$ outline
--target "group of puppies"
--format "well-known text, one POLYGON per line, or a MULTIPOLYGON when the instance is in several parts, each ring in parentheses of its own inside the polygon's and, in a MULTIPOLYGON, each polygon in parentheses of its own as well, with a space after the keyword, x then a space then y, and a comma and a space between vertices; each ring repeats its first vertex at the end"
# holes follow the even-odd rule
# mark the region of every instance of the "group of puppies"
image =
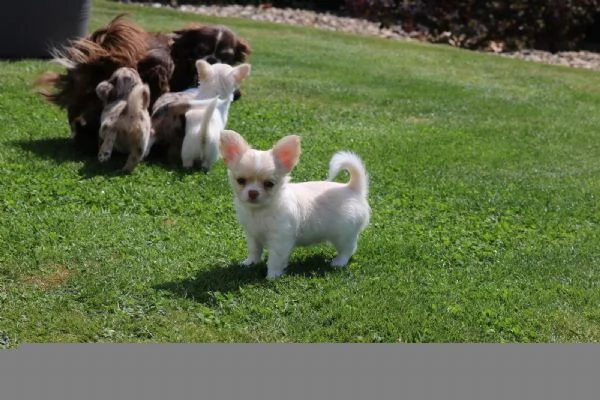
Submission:
POLYGON ((123 170, 131 172, 155 145, 158 153, 165 151, 171 163, 181 159, 180 151, 185 133, 185 115, 191 108, 200 109, 208 106, 199 101, 219 95, 227 96, 227 106, 221 105, 218 110, 224 111, 234 99, 240 97, 237 81, 232 95, 223 92, 219 87, 199 92, 202 81, 214 80, 216 85, 220 84, 217 77, 209 77, 211 64, 228 67, 244 62, 252 52, 248 42, 223 25, 191 26, 171 32, 148 32, 120 14, 105 26, 98 29, 88 36, 74 41, 65 47, 54 51, 54 61, 67 69, 63 73, 47 72, 38 79, 37 84, 43 88, 41 92, 49 101, 66 110, 72 136, 77 147, 87 153, 96 153, 100 162, 108 160, 114 150, 130 155, 123 170), (159 107, 157 118, 150 118, 159 107))
POLYGON ((240 96, 239 87, 251 72, 251 65, 244 62, 251 52, 249 44, 224 26, 196 26, 169 33, 150 33, 119 16, 106 26, 55 54, 55 59, 66 68, 66 73, 46 73, 38 83, 53 86, 55 91, 43 93, 51 102, 65 109, 75 142, 82 150, 94 150, 101 162, 108 160, 114 150, 130 154, 123 170, 130 171, 153 149, 162 147, 169 160, 180 162, 186 168, 198 165, 207 172, 221 156, 227 167, 238 219, 245 230, 249 256, 240 264, 247 266, 261 262, 264 249, 268 250, 267 279, 275 279, 284 273, 294 246, 330 242, 338 252, 331 262, 334 267, 344 267, 356 250, 359 235, 369 223, 371 210, 367 200, 369 182, 364 164, 357 155, 344 151, 336 152, 330 162, 328 181, 290 183, 290 173, 298 163, 301 151, 300 137, 295 135, 285 136, 267 151, 253 149, 239 133, 226 129, 230 105, 240 96), (350 178, 347 183, 338 183, 333 180, 343 170, 349 171, 350 178))

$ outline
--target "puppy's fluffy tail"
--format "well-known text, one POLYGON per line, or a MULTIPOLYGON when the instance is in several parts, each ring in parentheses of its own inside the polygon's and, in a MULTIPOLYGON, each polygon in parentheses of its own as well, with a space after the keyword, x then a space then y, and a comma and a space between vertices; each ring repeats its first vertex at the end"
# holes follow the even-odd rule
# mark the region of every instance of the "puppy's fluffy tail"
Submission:
POLYGON ((202 119, 201 125, 199 131, 199 135, 200 141, 202 146, 205 146, 207 141, 207 137, 209 125, 211 121, 212 115, 215 111, 218 99, 216 96, 215 98, 208 103, 207 107, 204 112, 202 119))
POLYGON ((347 170, 350 175, 350 179, 347 185, 350 189, 359 193, 366 198, 368 194, 368 176, 363 162, 356 154, 346 151, 342 151, 335 153, 330 162, 328 180, 332 182, 341 170, 347 170))
POLYGON ((149 105, 150 99, 150 92, 149 88, 147 84, 139 84, 134 86, 130 93, 129 93, 127 102, 128 108, 131 112, 136 112, 147 109, 149 105))

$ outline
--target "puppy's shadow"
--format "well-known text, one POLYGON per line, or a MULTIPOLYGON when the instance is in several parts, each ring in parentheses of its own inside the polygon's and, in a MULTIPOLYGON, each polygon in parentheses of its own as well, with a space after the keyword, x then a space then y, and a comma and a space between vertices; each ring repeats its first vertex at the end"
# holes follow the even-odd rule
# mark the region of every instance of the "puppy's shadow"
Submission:
POLYGON ((154 286, 155 290, 171 292, 175 296, 192 299, 201 303, 213 305, 215 301, 213 293, 217 292, 224 293, 237 292, 242 287, 251 284, 265 281, 265 271, 261 268, 262 264, 250 267, 244 267, 236 263, 225 266, 218 265, 206 270, 199 271, 196 275, 180 281, 173 281, 161 283, 154 286))
POLYGON ((202 170, 199 166, 195 165, 190 168, 185 168, 182 166, 180 161, 175 161, 169 160, 167 156, 161 151, 155 151, 153 148, 150 153, 142 162, 146 163, 149 165, 153 165, 165 170, 173 171, 177 177, 182 178, 186 176, 196 174, 205 175, 210 171, 202 170))
POLYGON ((11 143, 41 158, 52 160, 57 163, 84 161, 90 161, 95 157, 91 154, 85 154, 77 150, 72 139, 68 138, 46 138, 42 139, 18 140, 11 143))
MULTIPOLYGON (((300 276, 309 278, 312 277, 321 277, 330 273, 334 273, 341 269, 332 267, 328 258, 323 256, 323 254, 314 254, 289 263, 289 264, 286 270, 286 274, 292 276, 300 276)), ((266 268, 265 273, 266 275, 266 268)))
MULTIPOLYGON (((166 291, 180 297, 189 298, 207 305, 215 305, 216 300, 213 294, 217 292, 224 293, 234 293, 244 286, 252 284, 268 285, 274 283, 266 279, 267 265, 263 262, 249 267, 243 267, 237 263, 233 263, 226 266, 218 265, 208 270, 199 271, 195 276, 179 281, 174 281, 157 284, 153 288, 159 291, 166 291)), ((337 269, 330 266, 329 261, 320 256, 315 255, 290 263, 285 274, 290 276, 315 277, 323 276, 328 273, 332 273, 337 269)))
MULTIPOLYGON (((12 144, 43 159, 51 160, 58 164, 69 162, 83 162, 82 167, 78 171, 79 175, 85 178, 91 178, 101 175, 107 177, 113 177, 127 175, 127 172, 120 171, 127 159, 127 155, 113 152, 111 159, 104 163, 100 163, 95 152, 89 150, 85 151, 78 148, 72 138, 44 138, 42 139, 19 140, 11 142, 12 144)), ((170 169, 176 171, 180 177, 199 172, 198 168, 186 169, 165 161, 158 155, 151 153, 149 157, 141 162, 148 162, 149 164, 156 165, 164 169, 170 169)))
POLYGON ((45 138, 41 139, 19 140, 12 142, 14 145, 41 158, 54 161, 56 163, 60 164, 68 162, 83 162, 83 166, 79 169, 78 173, 85 178, 89 178, 100 175, 109 176, 116 176, 124 174, 119 170, 126 161, 126 156, 118 154, 114 154, 108 162, 103 164, 100 164, 95 154, 78 149, 72 138, 45 138))

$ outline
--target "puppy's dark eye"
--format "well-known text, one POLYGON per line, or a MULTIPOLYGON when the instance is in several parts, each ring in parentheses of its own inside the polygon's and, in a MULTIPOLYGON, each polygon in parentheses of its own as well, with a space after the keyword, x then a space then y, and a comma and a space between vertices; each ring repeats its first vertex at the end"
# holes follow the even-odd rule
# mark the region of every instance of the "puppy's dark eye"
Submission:
POLYGON ((266 189, 270 189, 274 187, 274 182, 269 180, 267 180, 263 182, 263 184, 265 188, 266 189))
POLYGON ((246 183, 246 179, 244 178, 237 178, 237 180, 236 180, 239 185, 245 185, 246 183))

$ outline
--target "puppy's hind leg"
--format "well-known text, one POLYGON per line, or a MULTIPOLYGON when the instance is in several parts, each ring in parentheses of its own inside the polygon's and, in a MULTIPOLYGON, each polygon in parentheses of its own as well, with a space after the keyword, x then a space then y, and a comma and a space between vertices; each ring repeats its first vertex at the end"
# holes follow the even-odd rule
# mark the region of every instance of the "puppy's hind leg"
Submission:
POLYGON ((135 146, 130 152, 126 163, 122 169, 123 172, 130 173, 132 172, 143 157, 144 153, 144 149, 140 146, 135 146))
POLYGON ((184 137, 181 149, 181 158, 183 167, 187 169, 192 168, 194 164, 195 154, 196 153, 194 144, 191 135, 186 134, 186 136, 184 137))
POLYGON ((144 127, 136 127, 130 132, 129 141, 129 146, 130 152, 126 163, 121 171, 129 173, 132 172, 140 161, 145 157, 148 150, 150 138, 150 129, 144 129, 144 127))
POLYGON ((108 128, 108 127, 102 125, 100 135, 103 139, 98 154, 98 160, 102 163, 107 161, 111 158, 112 152, 117 135, 116 130, 108 128))
POLYGON ((349 232, 346 234, 340 236, 334 240, 332 242, 337 251, 337 255, 332 259, 331 264, 332 267, 342 267, 346 266, 348 262, 357 249, 357 245, 359 232, 357 231, 355 232, 349 232))
POLYGON ((210 140, 205 144, 201 163, 202 163, 202 169, 206 172, 210 171, 218 159, 219 157, 219 148, 218 141, 210 140))

